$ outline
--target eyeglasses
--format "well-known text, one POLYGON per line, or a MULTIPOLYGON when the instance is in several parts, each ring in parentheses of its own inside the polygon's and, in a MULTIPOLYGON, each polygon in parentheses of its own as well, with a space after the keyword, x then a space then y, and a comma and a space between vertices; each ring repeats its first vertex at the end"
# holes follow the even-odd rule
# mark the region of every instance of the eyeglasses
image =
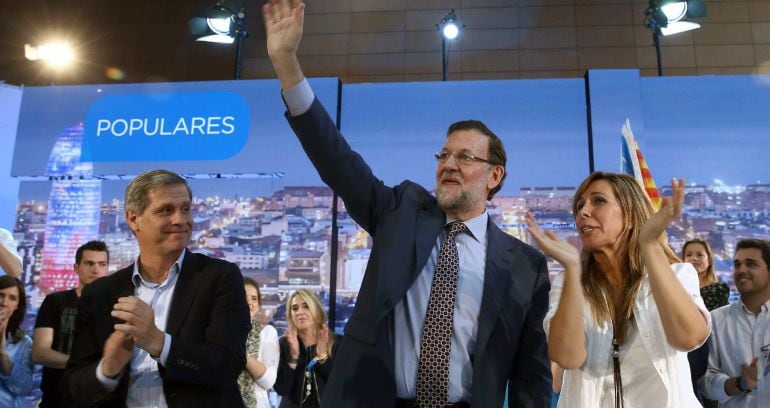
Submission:
POLYGON ((448 151, 441 151, 434 154, 435 157, 438 162, 444 164, 448 161, 450 157, 454 157, 457 164, 463 166, 468 166, 476 162, 483 162, 491 165, 495 164, 486 159, 464 152, 453 153, 448 151))

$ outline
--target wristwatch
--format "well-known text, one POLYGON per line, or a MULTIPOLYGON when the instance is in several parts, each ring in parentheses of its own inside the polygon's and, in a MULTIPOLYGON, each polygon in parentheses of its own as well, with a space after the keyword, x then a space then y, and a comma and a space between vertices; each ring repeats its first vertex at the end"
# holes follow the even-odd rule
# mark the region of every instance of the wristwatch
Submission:
POLYGON ((290 364, 297 364, 298 362, 298 358, 291 357, 288 362, 290 364))
POLYGON ((742 376, 741 376, 734 378, 734 384, 737 389, 743 394, 747 394, 751 392, 751 389, 748 388, 748 384, 745 381, 742 376))

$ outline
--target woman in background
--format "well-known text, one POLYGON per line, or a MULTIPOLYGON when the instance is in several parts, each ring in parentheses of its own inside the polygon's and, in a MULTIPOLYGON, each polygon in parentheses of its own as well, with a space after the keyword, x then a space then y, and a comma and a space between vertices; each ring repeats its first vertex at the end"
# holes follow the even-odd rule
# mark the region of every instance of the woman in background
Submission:
POLYGON ((300 288, 287 299, 286 318, 288 325, 286 335, 280 339, 280 362, 278 370, 278 377, 275 384, 275 391, 282 396, 281 408, 319 408, 322 394, 332 368, 335 354, 341 339, 330 330, 326 324, 328 318, 321 302, 313 292, 300 288))
POLYGON ((23 404, 23 397, 31 392, 33 385, 32 375, 33 367, 31 356, 32 340, 19 328, 26 312, 26 297, 23 286, 19 280, 4 274, 0 279, 0 336, 0 387, 0 407, 8 407, 21 408, 23 404))
MULTIPOLYGON (((682 247, 682 261, 692 264, 698 273, 701 296, 708 310, 711 311, 727 304, 730 290, 728 285, 718 280, 716 276, 712 252, 708 243, 704 240, 696 238, 688 241, 682 247)), ((717 407, 716 401, 709 400, 704 397, 704 378, 708 365, 709 346, 705 344, 688 354, 692 380, 696 395, 706 407, 717 407)))
POLYGON ((688 262, 694 266, 698 273, 701 295, 708 310, 710 311, 728 304, 729 294, 730 290, 728 285, 718 280, 715 271, 713 257, 711 249, 708 243, 704 240, 696 238, 690 240, 685 243, 682 249, 682 258, 684 262, 688 262))
POLYGON ((274 327, 270 325, 262 325, 259 320, 261 294, 257 282, 250 278, 244 278, 244 286, 252 323, 252 328, 248 336, 246 345, 247 357, 246 367, 237 380, 246 408, 269 408, 268 390, 272 388, 277 376, 277 368, 279 360, 279 351, 278 336, 274 327))
POLYGON ((704 344, 709 334, 710 316, 699 296, 697 273, 691 264, 680 263, 667 244, 665 229, 680 213, 684 197, 684 182, 672 180, 673 198, 664 198, 661 209, 655 214, 651 203, 635 179, 627 175, 595 172, 580 184, 573 199, 572 210, 583 249, 580 254, 573 245, 557 238, 553 231, 544 232, 536 223, 531 213, 526 216, 529 231, 541 249, 565 267, 552 284, 549 310, 544 321, 550 359, 565 369, 558 407, 652 407, 687 408, 699 405, 692 389, 686 352, 704 344))

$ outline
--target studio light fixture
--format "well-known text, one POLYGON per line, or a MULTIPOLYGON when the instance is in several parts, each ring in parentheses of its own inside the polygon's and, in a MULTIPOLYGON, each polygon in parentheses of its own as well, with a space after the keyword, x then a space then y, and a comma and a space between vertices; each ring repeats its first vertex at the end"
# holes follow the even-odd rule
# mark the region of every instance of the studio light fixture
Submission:
POLYGON ((441 34, 442 48, 442 80, 447 81, 448 57, 447 42, 456 39, 459 35, 464 26, 460 24, 459 20, 456 15, 453 8, 446 16, 444 16, 437 26, 441 34))
POLYGON ((243 39, 249 35, 245 23, 245 12, 242 0, 220 0, 215 5, 189 20, 188 27, 191 34, 195 37, 197 42, 207 42, 225 44, 236 43, 236 62, 234 79, 240 79, 242 69, 241 62, 241 49, 243 39))
POLYGON ((700 28, 700 24, 688 19, 702 18, 706 16, 706 7, 702 0, 650 0, 649 5, 645 13, 645 26, 652 30, 653 40, 657 56, 658 70, 658 75, 662 76, 662 67, 660 43, 660 35, 666 36, 675 34, 700 28))

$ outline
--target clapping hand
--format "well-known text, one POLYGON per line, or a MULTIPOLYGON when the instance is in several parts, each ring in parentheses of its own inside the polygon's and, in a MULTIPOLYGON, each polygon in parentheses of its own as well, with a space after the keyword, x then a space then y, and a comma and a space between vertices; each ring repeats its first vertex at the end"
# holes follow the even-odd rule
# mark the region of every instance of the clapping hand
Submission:
POLYGON ((114 330, 130 335, 136 346, 148 352, 153 357, 158 358, 162 351, 165 339, 165 334, 155 325, 154 310, 146 303, 136 296, 120 297, 110 315, 125 322, 114 326, 114 330))
POLYGON ((324 324, 319 331, 317 337, 316 350, 316 354, 320 357, 328 356, 328 344, 330 335, 330 331, 328 325, 324 324))
POLYGON ((531 212, 527 212, 525 218, 528 228, 529 233, 536 242, 539 248, 547 255, 554 259, 567 269, 575 269, 580 268, 580 255, 577 248, 565 241, 559 239, 552 230, 545 231, 538 225, 531 212))
POLYGON ((290 351, 290 359, 297 359, 299 356, 299 344, 296 329, 290 327, 286 331, 286 336, 290 351))
POLYGON ((662 198, 661 208, 645 222, 640 231, 640 244, 653 244, 657 242, 661 235, 670 224, 674 220, 679 217, 683 206, 684 198, 684 179, 680 178, 679 180, 672 178, 671 182, 672 188, 672 196, 662 198))
POLYGON ((757 382, 758 366, 757 368, 758 358, 754 357, 751 363, 742 365, 742 371, 741 378, 745 381, 747 385, 749 390, 753 390, 757 388, 757 382))

